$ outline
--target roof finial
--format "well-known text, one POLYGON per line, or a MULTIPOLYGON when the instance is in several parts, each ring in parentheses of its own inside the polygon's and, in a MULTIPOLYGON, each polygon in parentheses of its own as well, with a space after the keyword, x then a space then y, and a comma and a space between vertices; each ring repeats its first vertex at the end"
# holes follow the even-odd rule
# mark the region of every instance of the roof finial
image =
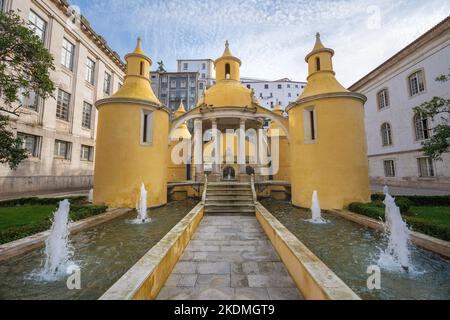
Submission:
POLYGON ((137 44, 135 49, 134 52, 135 53, 143 54, 142 45, 142 40, 140 36, 138 36, 137 40, 137 44))
POLYGON ((320 40, 320 34, 318 31, 316 34, 316 39, 319 40, 320 40))
POLYGON ((229 43, 227 39, 225 42, 225 47, 228 48, 229 48, 229 43))

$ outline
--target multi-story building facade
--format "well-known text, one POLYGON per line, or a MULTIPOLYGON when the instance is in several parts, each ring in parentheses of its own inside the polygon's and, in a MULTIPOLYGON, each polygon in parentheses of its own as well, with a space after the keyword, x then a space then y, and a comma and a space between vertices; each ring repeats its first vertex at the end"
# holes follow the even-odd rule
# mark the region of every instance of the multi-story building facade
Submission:
POLYGON ((373 183, 398 186, 428 188, 450 190, 450 153, 444 153, 441 160, 432 160, 421 151, 423 142, 430 138, 433 134, 433 128, 440 122, 450 120, 440 116, 430 119, 415 115, 413 108, 435 97, 450 98, 450 86, 448 82, 439 82, 435 80, 439 75, 448 74, 450 67, 450 16, 427 32, 354 84, 349 89, 366 95, 368 99, 365 105, 365 122, 367 137, 370 177, 373 183))
POLYGON ((44 100, 34 94, 22 99, 22 105, 19 116, 11 117, 11 128, 18 136, 23 138, 24 146, 29 152, 29 158, 23 161, 16 170, 11 170, 5 165, 0 165, 0 194, 11 194, 19 192, 49 190, 59 190, 73 188, 89 188, 92 183, 95 138, 96 134, 97 112, 94 106, 94 101, 111 95, 123 82, 125 67, 118 54, 109 48, 105 40, 93 31, 85 17, 78 17, 79 23, 72 24, 73 18, 69 15, 72 11, 67 1, 57 0, 36 1, 32 0, 4 0, 0 2, 3 11, 14 10, 23 18, 41 39, 54 58, 55 69, 50 75, 56 87, 53 98, 44 100))
POLYGON ((197 105, 199 94, 199 87, 198 72, 160 72, 156 71, 150 73, 151 79, 151 85, 154 92, 162 104, 166 105, 170 109, 172 113, 176 111, 182 100, 187 110, 189 110, 197 105))
POLYGON ((270 109, 273 109, 278 103, 284 111, 287 105, 296 100, 303 90, 306 85, 306 82, 292 81, 290 79, 286 78, 274 81, 270 81, 266 80, 249 78, 242 78, 241 81, 247 88, 252 89, 255 95, 258 99, 263 107, 270 109))
POLYGON ((199 93, 202 94, 204 90, 212 86, 215 82, 214 63, 212 59, 178 59, 177 62, 177 72, 197 72, 199 75, 198 85, 199 93))

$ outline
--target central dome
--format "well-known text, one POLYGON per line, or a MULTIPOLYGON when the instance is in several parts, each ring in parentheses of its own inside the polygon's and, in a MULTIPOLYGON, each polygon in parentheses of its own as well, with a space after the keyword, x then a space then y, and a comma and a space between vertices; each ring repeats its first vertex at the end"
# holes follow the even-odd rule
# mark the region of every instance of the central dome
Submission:
POLYGON ((204 104, 214 107, 250 107, 254 101, 253 94, 251 90, 241 84, 240 79, 240 68, 241 62, 238 58, 233 56, 230 51, 228 41, 226 41, 223 55, 217 59, 216 59, 214 63, 216 71, 216 84, 205 91, 199 101, 199 105, 204 104))

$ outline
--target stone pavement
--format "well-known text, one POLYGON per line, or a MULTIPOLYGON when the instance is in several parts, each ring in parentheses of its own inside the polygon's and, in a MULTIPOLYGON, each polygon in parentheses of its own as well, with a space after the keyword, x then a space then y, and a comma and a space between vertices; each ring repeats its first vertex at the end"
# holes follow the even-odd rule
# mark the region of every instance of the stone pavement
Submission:
POLYGON ((157 298, 161 300, 183 300, 187 299, 204 300, 231 300, 235 299, 266 300, 284 299, 288 300, 303 299, 279 257, 254 216, 205 216, 157 298))
POLYGON ((62 189, 57 190, 49 190, 28 192, 16 193, 10 193, 0 194, 0 201, 16 199, 28 197, 48 198, 61 197, 83 196, 87 196, 89 193, 89 189, 62 189))

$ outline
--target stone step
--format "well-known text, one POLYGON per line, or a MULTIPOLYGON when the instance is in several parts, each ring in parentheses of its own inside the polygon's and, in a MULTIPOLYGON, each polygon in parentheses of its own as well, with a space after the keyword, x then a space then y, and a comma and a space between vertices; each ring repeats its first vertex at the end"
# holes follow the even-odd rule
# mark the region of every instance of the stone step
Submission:
POLYGON ((253 213, 254 215, 255 211, 254 208, 245 208, 247 209, 239 208, 230 208, 223 207, 219 208, 205 208, 205 213, 234 213, 232 212, 239 213, 253 213))
POLYGON ((250 191, 250 192, 252 191, 251 188, 233 187, 234 188, 226 187, 209 187, 208 185, 207 190, 207 192, 212 191, 250 191))
POLYGON ((212 216, 253 216, 256 214, 253 212, 205 212, 205 215, 212 216))
POLYGON ((250 183, 246 182, 229 182, 223 181, 221 182, 208 182, 208 186, 218 186, 216 185, 223 186, 223 185, 230 186, 240 186, 244 185, 246 186, 250 186, 250 183))
POLYGON ((239 201, 237 202, 246 201, 253 201, 253 199, 252 195, 235 195, 233 196, 220 194, 214 195, 208 195, 207 193, 206 200, 207 201, 239 201))
POLYGON ((245 207, 250 207, 254 208, 254 203, 252 202, 248 203, 244 203, 222 202, 207 202, 206 204, 205 202, 205 207, 245 207))

